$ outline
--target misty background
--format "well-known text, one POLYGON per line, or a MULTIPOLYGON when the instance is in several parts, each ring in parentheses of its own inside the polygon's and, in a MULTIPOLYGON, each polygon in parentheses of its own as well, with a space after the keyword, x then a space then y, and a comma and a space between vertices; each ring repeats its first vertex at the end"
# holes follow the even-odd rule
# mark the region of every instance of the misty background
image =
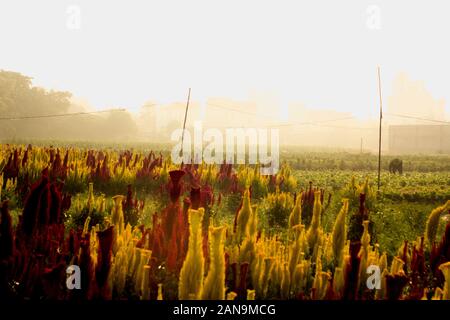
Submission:
POLYGON ((45 139, 90 141, 116 141, 169 142, 171 133, 183 124, 188 88, 192 88, 187 125, 188 129, 197 121, 202 121, 204 128, 249 127, 279 129, 281 144, 357 149, 376 150, 378 141, 378 89, 377 66, 381 66, 384 114, 383 137, 387 140, 390 125, 422 125, 443 124, 450 119, 448 80, 450 47, 446 38, 446 30, 450 30, 449 3, 438 1, 317 1, 306 3, 295 1, 141 1, 29 1, 20 0, 0 2, 0 70, 0 140, 45 139), (71 114, 80 112, 92 114, 35 118, 39 116, 71 114), (100 113, 94 112, 111 109, 116 111, 100 113))

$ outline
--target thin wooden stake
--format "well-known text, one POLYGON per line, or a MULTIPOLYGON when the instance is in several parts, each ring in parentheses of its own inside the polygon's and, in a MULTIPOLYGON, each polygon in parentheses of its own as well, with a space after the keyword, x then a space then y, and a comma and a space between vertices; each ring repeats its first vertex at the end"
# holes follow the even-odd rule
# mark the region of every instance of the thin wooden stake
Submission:
MULTIPOLYGON (((184 118, 182 135, 181 146, 181 156, 184 158, 183 148, 184 144, 184 137, 186 124, 188 112, 190 99, 191 92, 191 88, 189 88, 187 101, 184 118)), ((181 163, 181 169, 183 165, 183 160, 181 163)))
POLYGON ((378 164, 378 191, 380 190, 381 180, 380 182, 381 164, 381 155, 382 135, 382 95, 381 86, 380 73, 380 69, 379 65, 377 69, 378 73, 378 81, 379 101, 379 143, 378 164))

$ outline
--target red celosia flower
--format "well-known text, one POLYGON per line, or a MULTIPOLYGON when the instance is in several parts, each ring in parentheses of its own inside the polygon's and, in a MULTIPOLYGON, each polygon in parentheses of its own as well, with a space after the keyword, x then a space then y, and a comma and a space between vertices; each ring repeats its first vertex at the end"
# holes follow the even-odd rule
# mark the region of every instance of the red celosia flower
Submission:
POLYGON ((411 265, 410 263, 411 273, 411 286, 410 299, 421 299, 424 293, 424 289, 427 285, 427 281, 425 264, 424 249, 424 237, 421 237, 419 249, 418 250, 415 245, 412 249, 411 265))
POLYGON ((181 188, 180 181, 183 176, 184 176, 185 172, 182 170, 174 170, 169 172, 170 177, 169 188, 170 198, 172 202, 176 202, 180 196, 181 194, 181 188))
POLYGON ((100 295, 104 298, 108 298, 110 294, 107 281, 110 272, 111 266, 112 248, 113 238, 113 234, 114 226, 110 226, 109 228, 103 231, 97 232, 99 242, 98 255, 98 262, 95 274, 96 274, 96 280, 100 291, 100 295))
POLYGON ((41 179, 31 186, 31 189, 25 201, 22 217, 21 224, 21 229, 24 234, 30 237, 36 225, 38 217, 38 209, 40 205, 42 195, 49 182, 47 174, 47 170, 44 170, 41 179))
POLYGON ((200 207, 201 203, 201 194, 200 187, 198 186, 193 186, 191 187, 190 196, 191 208, 196 210, 200 207))
POLYGON ((430 265, 432 273, 436 277, 438 281, 438 285, 440 285, 444 282, 444 278, 442 273, 439 269, 439 265, 448 261, 450 261, 450 221, 446 226, 445 232, 440 243, 438 244, 434 244, 431 251, 430 256, 430 265))
POLYGON ((386 276, 386 289, 387 299, 390 300, 397 300, 401 297, 404 286, 407 284, 408 280, 407 276, 403 274, 389 275, 391 274, 387 275, 386 276))
POLYGON ((12 227, 12 221, 11 216, 8 209, 8 201, 3 201, 1 206, 0 227, 0 261, 10 258, 12 256, 14 248, 14 237, 12 227))
POLYGON ((240 264, 240 271, 239 275, 240 279, 239 280, 239 284, 237 288, 238 299, 246 299, 247 293, 247 276, 249 268, 249 264, 246 262, 240 264))
POLYGON ((361 241, 355 241, 350 243, 350 258, 349 263, 345 266, 344 275, 345 280, 344 293, 343 298, 346 300, 353 300, 357 299, 358 286, 359 278, 360 260, 359 253, 361 246, 361 241))

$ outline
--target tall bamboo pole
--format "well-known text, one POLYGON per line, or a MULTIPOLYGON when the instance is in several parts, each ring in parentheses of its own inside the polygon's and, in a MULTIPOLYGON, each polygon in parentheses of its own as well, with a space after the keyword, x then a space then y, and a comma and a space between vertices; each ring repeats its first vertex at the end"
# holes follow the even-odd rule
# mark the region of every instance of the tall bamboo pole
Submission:
POLYGON ((378 191, 380 190, 381 180, 380 182, 381 164, 381 155, 382 135, 382 97, 380 73, 380 68, 379 65, 377 69, 378 73, 378 81, 379 101, 379 138, 378 167, 378 191))
MULTIPOLYGON (((183 146, 184 148, 184 138, 186 123, 188 113, 190 98, 191 92, 191 88, 189 88, 187 100, 185 112, 184 118, 182 135, 181 146, 181 155, 184 159, 183 146)), ((181 163, 181 169, 183 165, 183 160, 181 163)))

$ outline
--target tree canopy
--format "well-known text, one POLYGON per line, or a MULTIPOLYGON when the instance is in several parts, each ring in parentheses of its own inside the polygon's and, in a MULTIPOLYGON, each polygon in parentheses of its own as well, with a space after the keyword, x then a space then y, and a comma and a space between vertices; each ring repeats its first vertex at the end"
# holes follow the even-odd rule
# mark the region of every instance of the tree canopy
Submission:
POLYGON ((48 90, 32 85, 32 78, 15 72, 0 70, 0 119, 0 139, 54 139, 95 140, 128 139, 137 133, 136 123, 128 112, 120 112, 58 117, 48 117, 24 119, 4 119, 6 118, 29 117, 73 113, 69 110, 73 107, 71 100, 72 96, 71 92, 48 90))

